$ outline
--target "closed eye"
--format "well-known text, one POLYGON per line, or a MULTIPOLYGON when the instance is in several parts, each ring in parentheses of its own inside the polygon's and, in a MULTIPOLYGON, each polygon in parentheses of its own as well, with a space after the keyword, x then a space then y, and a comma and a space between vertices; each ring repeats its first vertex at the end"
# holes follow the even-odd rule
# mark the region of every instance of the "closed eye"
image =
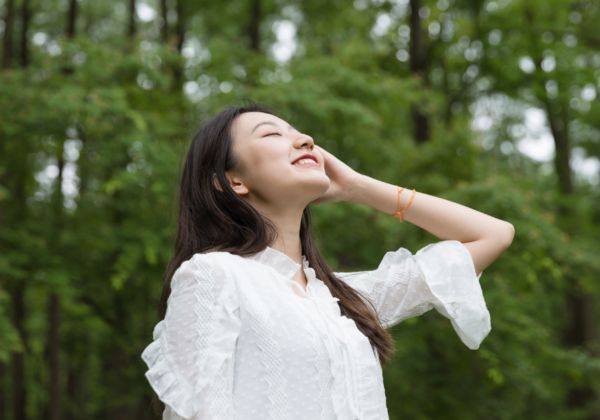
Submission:
POLYGON ((272 132, 274 133, 268 133, 262 136, 263 137, 265 137, 273 135, 281 135, 281 134, 277 132, 272 132))

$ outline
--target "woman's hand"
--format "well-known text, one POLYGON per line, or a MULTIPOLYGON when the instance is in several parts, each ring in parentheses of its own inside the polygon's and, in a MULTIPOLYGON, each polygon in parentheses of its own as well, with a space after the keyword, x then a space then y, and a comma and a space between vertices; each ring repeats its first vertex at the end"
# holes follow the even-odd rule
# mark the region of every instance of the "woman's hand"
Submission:
POLYGON ((349 166, 344 163, 326 150, 319 146, 314 146, 322 156, 324 161, 324 167, 326 174, 330 179, 331 183, 327 191, 309 204, 313 204, 329 202, 344 201, 350 201, 352 190, 356 182, 361 175, 349 166))

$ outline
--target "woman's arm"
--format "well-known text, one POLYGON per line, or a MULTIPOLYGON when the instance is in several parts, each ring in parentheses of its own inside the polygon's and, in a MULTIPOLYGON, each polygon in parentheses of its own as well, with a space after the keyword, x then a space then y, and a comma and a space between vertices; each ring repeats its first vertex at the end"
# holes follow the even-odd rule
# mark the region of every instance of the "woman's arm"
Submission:
MULTIPOLYGON (((411 205, 403 214, 404 220, 419 226, 442 240, 453 239, 462 242, 471 254, 477 275, 494 262, 511 244, 516 230, 511 223, 491 216, 454 202, 417 191, 411 205)), ((347 190, 346 200, 354 203, 366 205, 391 215, 397 210, 398 186, 375 179, 363 174, 356 174, 353 181, 347 190)), ((405 208, 412 194, 412 189, 406 188, 400 195, 400 207, 405 208)))
MULTIPOLYGON (((422 228, 443 240, 453 239, 462 242, 471 254, 476 271, 478 275, 502 254, 511 244, 515 233, 513 225, 508 222, 488 215, 454 202, 417 191, 409 209, 402 214, 404 219, 422 228)), ((322 155, 325 170, 332 183, 326 192, 311 203, 333 202, 342 200, 366 205, 391 215, 397 210, 398 186, 377 180, 354 170, 322 147, 315 145, 314 151, 322 155)), ((404 209, 413 192, 407 188, 400 195, 400 206, 404 209)))

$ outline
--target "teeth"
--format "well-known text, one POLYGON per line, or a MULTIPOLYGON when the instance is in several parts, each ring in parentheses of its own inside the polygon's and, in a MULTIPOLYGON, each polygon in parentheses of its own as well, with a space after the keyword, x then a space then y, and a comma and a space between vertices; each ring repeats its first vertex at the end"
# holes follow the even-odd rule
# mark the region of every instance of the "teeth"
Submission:
POLYGON ((306 159, 301 159, 296 162, 295 164, 302 164, 309 163, 316 164, 316 162, 315 161, 311 159, 305 158, 306 159))

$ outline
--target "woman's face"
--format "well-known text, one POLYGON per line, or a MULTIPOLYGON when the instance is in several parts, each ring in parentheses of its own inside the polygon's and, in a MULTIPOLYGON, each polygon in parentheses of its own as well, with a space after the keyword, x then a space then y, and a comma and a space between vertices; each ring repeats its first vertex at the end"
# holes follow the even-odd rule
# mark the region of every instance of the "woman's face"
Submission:
POLYGON ((234 121, 231 128, 233 144, 233 152, 239 164, 233 171, 228 171, 228 177, 232 181, 232 188, 250 201, 284 207, 294 203, 303 207, 324 193, 330 185, 330 180, 324 169, 324 158, 311 137, 296 130, 285 121, 271 114, 260 112, 247 112, 238 116, 234 121), (292 163, 305 153, 315 157, 317 162, 292 163))

